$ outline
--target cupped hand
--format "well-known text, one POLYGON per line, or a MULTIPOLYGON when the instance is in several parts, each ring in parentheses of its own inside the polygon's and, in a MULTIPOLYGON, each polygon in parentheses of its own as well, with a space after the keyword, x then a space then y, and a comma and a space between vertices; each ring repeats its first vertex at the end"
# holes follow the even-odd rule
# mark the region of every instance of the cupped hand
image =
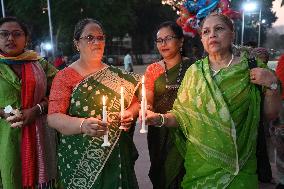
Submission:
POLYGON ((125 110, 122 116, 121 115, 120 113, 120 120, 121 126, 125 128, 124 131, 128 131, 130 128, 134 120, 133 116, 134 118, 133 112, 129 111, 130 110, 125 110))
MULTIPOLYGON (((150 110, 147 110, 145 113, 145 121, 146 125, 151 125, 155 126, 156 125, 160 125, 161 123, 160 124, 160 119, 159 114, 154 112, 150 110)), ((141 123, 142 119, 142 112, 140 109, 139 114, 139 120, 141 123)))
POLYGON ((105 123, 100 120, 96 118, 90 117, 85 119, 82 125, 82 133, 86 134, 93 137, 100 137, 106 134, 108 127, 107 128, 108 124, 109 123, 105 123))

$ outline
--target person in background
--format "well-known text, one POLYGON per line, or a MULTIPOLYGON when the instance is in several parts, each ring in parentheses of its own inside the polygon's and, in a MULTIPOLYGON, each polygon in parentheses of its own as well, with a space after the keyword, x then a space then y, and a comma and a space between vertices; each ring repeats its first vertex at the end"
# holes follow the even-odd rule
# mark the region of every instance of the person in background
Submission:
POLYGON ((106 189, 120 188, 127 189, 136 189, 138 186, 134 170, 134 163, 132 157, 132 150, 136 148, 132 139, 127 132, 119 129, 120 125, 124 126, 127 130, 138 115, 139 105, 136 94, 140 81, 140 76, 112 66, 109 66, 102 62, 105 45, 105 34, 101 25, 98 21, 91 19, 83 19, 76 24, 74 32, 74 44, 80 54, 79 59, 66 68, 59 71, 54 80, 52 85, 49 102, 48 122, 50 126, 61 132, 60 141, 58 148, 58 155, 60 179, 60 184, 64 188, 83 188, 106 189), (125 107, 123 117, 120 113, 120 95, 121 87, 124 87, 124 97, 125 107), (107 109, 107 123, 102 122, 103 97, 105 97, 107 109), (106 134, 107 129, 110 146, 106 147, 102 147, 103 141, 102 136, 106 134))
POLYGON ((276 161, 277 175, 279 182, 276 188, 277 189, 284 189, 284 89, 284 54, 279 58, 278 63, 276 69, 276 74, 278 77, 281 83, 282 93, 281 92, 282 103, 282 107, 279 116, 278 122, 274 123, 270 130, 272 135, 274 144, 276 151, 276 161))
POLYGON ((260 90, 258 90, 256 84, 265 87, 265 98, 264 105, 265 115, 270 119, 277 117, 279 111, 280 97, 278 90, 277 79, 274 73, 263 67, 265 65, 260 62, 257 68, 249 69, 248 57, 245 53, 240 57, 234 56, 232 52, 232 44, 235 37, 234 26, 231 20, 227 17, 223 15, 215 13, 210 13, 201 24, 201 40, 205 50, 208 52, 208 56, 196 62, 190 66, 186 73, 179 89, 178 94, 171 111, 164 114, 155 113, 149 110, 147 111, 146 120, 146 124, 151 125, 158 125, 162 127, 178 127, 175 137, 178 147, 184 150, 185 154, 185 164, 186 173, 181 184, 183 188, 219 188, 254 189, 258 188, 258 181, 256 171, 256 151, 257 129, 260 117, 260 90))
POLYGON ((12 17, 0 18, 0 155, 0 188, 9 189, 32 188, 54 188, 54 184, 57 177, 56 152, 56 131, 46 126, 46 116, 48 108, 48 96, 52 80, 57 71, 54 67, 41 57, 34 51, 26 49, 29 39, 28 27, 16 18, 12 17), (10 109, 8 112, 8 108, 10 104, 10 109))
POLYGON ((129 72, 133 72, 133 63, 131 55, 131 51, 132 50, 128 49, 124 58, 124 69, 129 72))
POLYGON ((199 47, 197 46, 199 45, 193 45, 191 51, 192 49, 192 55, 194 59, 198 60, 202 58, 202 53, 199 47))
POLYGON ((67 56, 64 56, 60 54, 60 55, 57 56, 54 61, 54 66, 59 70, 61 70, 65 68, 66 66, 67 68, 68 58, 67 56))
MULTIPOLYGON (((181 82, 187 69, 196 59, 190 59, 182 55, 182 49, 184 37, 182 30, 175 22, 168 21, 161 24, 158 28, 155 41, 158 50, 162 58, 160 61, 153 63, 146 68, 145 75, 145 81, 147 97, 147 103, 151 108, 151 110, 157 113, 165 113, 171 109, 181 82)), ((159 127, 159 125, 153 125, 157 127, 149 127, 147 139, 151 165, 149 175, 151 181, 153 185, 153 189, 176 189, 181 188, 181 182, 185 172, 183 164, 184 162, 184 154, 181 155, 175 144, 173 137, 174 132, 173 131, 177 129, 171 129, 164 127, 159 127)))

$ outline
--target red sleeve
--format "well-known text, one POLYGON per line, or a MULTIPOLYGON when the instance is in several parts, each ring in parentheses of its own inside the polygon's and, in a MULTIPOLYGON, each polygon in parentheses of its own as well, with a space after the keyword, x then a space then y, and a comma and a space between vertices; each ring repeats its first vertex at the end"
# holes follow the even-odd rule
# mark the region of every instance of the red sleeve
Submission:
POLYGON ((161 65, 157 63, 154 63, 152 64, 147 67, 144 76, 145 74, 145 85, 146 89, 154 92, 154 83, 157 78, 162 74, 164 73, 164 69, 161 65))
POLYGON ((283 91, 284 87, 284 55, 282 55, 279 60, 276 68, 276 74, 279 79, 281 82, 282 93, 281 95, 283 100, 284 98, 284 89, 283 91))
POLYGON ((51 88, 49 99, 48 114, 57 113, 62 113, 66 114, 69 107, 71 95, 73 89, 76 85, 78 83, 84 78, 76 72, 76 71, 71 68, 68 67, 58 72, 53 81, 51 88))

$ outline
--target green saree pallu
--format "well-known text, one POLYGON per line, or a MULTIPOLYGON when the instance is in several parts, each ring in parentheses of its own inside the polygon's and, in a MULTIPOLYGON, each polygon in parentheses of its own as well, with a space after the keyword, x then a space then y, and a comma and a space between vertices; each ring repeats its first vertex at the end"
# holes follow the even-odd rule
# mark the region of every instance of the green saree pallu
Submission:
POLYGON ((202 188, 251 188, 249 189, 257 188, 256 159, 255 154, 256 148, 257 128, 259 120, 260 106, 260 92, 255 85, 250 82, 248 63, 246 56, 242 56, 240 63, 220 70, 218 74, 213 77, 210 70, 207 58, 198 61, 188 69, 180 88, 172 112, 176 117, 180 125, 180 129, 188 141, 185 143, 179 142, 180 149, 185 149, 185 159, 186 175, 183 180, 182 186, 185 188, 195 189, 202 188))
POLYGON ((138 186, 134 170, 134 163, 131 157, 131 151, 135 148, 131 137, 126 132, 119 130, 120 121, 118 117, 120 110, 120 87, 124 86, 125 107, 129 106, 138 88, 140 77, 135 74, 129 74, 124 71, 114 67, 108 67, 90 75, 83 80, 73 89, 69 111, 69 116, 89 118, 88 117, 102 118, 102 99, 104 95, 106 98, 108 121, 110 123, 108 136, 111 146, 107 147, 101 147, 103 141, 103 137, 91 137, 83 134, 68 136, 61 135, 58 153, 60 178, 62 184, 64 188, 99 189, 111 189, 115 188, 130 189, 138 188, 138 186))

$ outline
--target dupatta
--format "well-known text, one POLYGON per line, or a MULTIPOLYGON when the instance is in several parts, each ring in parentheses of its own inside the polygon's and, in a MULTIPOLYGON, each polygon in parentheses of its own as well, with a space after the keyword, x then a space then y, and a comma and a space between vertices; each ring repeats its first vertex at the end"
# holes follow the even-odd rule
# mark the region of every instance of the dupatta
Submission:
MULTIPOLYGON (((52 185, 52 180, 56 180, 55 149, 55 132, 51 129, 46 127, 46 116, 39 116, 35 121, 29 125, 24 125, 21 130, 21 147, 22 185, 25 188, 35 188, 36 186, 40 187, 52 185), (46 147, 48 142, 50 146, 46 147)), ((21 94, 21 107, 13 107, 18 108, 27 109, 32 107, 39 103, 45 97, 47 88, 47 82, 45 73, 40 64, 41 58, 33 51, 25 51, 25 52, 16 57, 8 57, 4 55, 0 54, 0 70, 2 78, 8 83, 19 90, 21 94), (18 80, 13 78, 17 78, 9 66, 14 64, 21 65, 21 82, 18 80)))

